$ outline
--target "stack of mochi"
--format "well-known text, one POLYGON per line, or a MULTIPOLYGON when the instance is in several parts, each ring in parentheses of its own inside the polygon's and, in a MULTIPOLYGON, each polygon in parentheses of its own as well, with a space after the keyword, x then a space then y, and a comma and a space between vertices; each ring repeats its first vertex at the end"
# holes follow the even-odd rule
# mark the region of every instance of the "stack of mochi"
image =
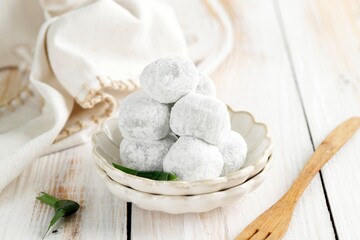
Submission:
POLYGON ((225 104, 216 99, 216 89, 211 79, 198 71, 192 62, 183 58, 173 56, 159 59, 147 65, 140 76, 141 90, 132 94, 125 98, 120 107, 119 118, 119 128, 124 138, 120 145, 120 156, 122 164, 126 167, 135 169, 139 171, 162 171, 175 173, 182 181, 194 181, 208 179, 226 175, 241 168, 245 161, 247 150, 247 146, 242 136, 231 129, 230 117, 225 104))

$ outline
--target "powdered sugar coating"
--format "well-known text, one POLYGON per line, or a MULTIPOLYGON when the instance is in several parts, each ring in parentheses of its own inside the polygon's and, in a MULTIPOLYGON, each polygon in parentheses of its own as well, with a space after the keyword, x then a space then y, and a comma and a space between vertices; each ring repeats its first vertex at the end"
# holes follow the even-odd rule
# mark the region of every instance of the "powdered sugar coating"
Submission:
POLYGON ((134 169, 141 171, 162 171, 164 158, 173 144, 176 142, 177 138, 173 135, 169 135, 165 138, 160 140, 152 141, 131 140, 124 138, 120 144, 120 153, 121 163, 126 167, 134 169))
POLYGON ((224 161, 224 166, 222 171, 221 176, 225 176, 234 171, 239 170, 244 163, 246 159, 247 149, 247 145, 243 137, 238 133, 234 131, 224 131, 221 135, 218 146, 224 161))
POLYGON ((216 88, 211 78, 206 75, 202 73, 199 73, 199 84, 196 89, 195 92, 203 95, 216 98, 216 88))
POLYGON ((219 177, 221 173, 223 166, 223 160, 220 152, 216 146, 207 143, 201 140, 196 138, 183 136, 179 138, 177 142, 172 146, 168 153, 165 157, 163 164, 163 169, 167 172, 171 172, 177 175, 181 180, 186 181, 193 181, 202 180, 219 177))
POLYGON ((170 129, 176 134, 182 136, 191 136, 199 138, 209 143, 217 145, 222 131, 229 126, 227 108, 225 104, 213 98, 195 93, 189 93, 177 102, 176 102, 171 111, 170 118, 170 129))
POLYGON ((123 136, 123 137, 131 139, 152 140, 158 140, 163 138, 168 135, 170 131, 169 122, 170 112, 170 108, 168 105, 160 103, 154 100, 148 96, 142 91, 138 91, 130 95, 124 99, 120 106, 119 113, 119 128, 123 136))
POLYGON ((225 118, 224 123, 223 131, 227 130, 230 131, 231 129, 231 118, 229 113, 227 110, 227 114, 224 115, 225 118))
POLYGON ((140 77, 140 82, 143 89, 150 97, 162 103, 174 103, 183 96, 188 93, 195 90, 199 83, 199 79, 197 70, 193 63, 187 59, 175 56, 160 58, 146 66, 140 77))

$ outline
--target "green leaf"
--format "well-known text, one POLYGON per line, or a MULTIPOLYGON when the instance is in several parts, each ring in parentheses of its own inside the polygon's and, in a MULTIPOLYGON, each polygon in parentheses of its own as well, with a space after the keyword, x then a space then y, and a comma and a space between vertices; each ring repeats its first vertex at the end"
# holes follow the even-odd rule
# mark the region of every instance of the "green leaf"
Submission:
POLYGON ((168 180, 167 175, 168 177, 168 173, 164 172, 163 172, 158 176, 157 180, 161 180, 165 181, 168 180))
POLYGON ((43 238, 45 238, 49 231, 52 226, 62 217, 64 217, 72 214, 76 212, 80 207, 80 205, 76 202, 71 200, 61 199, 63 200, 58 199, 55 197, 43 192, 41 192, 42 195, 36 198, 42 202, 51 206, 55 209, 55 214, 51 221, 47 230, 43 238))
POLYGON ((154 171, 152 175, 153 175, 152 178, 153 180, 157 180, 159 176, 162 172, 158 171, 154 171))
POLYGON ((139 172, 135 170, 128 168, 122 166, 115 163, 113 163, 113 166, 118 169, 126 173, 137 176, 139 172))
POLYGON ((154 180, 167 181, 174 181, 179 179, 175 174, 166 172, 158 171, 139 171, 122 166, 115 163, 112 163, 113 166, 117 169, 129 174, 137 176, 154 180))
POLYGON ((167 180, 170 181, 175 181, 179 179, 175 174, 171 173, 169 173, 168 178, 167 180))
POLYGON ((48 228, 43 238, 44 239, 48 233, 50 229, 60 218, 65 216, 65 212, 64 209, 60 209, 56 211, 54 216, 51 220, 48 228))
POLYGON ((36 198, 42 202, 51 206, 54 207, 56 202, 60 200, 44 192, 41 192, 42 195, 36 198))
POLYGON ((137 175, 137 176, 150 179, 156 180, 156 176, 159 174, 157 173, 147 171, 145 172, 139 172, 137 175))
POLYGON ((61 209, 64 210, 64 216, 67 216, 72 214, 76 212, 80 207, 80 206, 77 202, 70 200, 60 200, 56 202, 54 207, 55 209, 55 211, 57 211, 61 209))

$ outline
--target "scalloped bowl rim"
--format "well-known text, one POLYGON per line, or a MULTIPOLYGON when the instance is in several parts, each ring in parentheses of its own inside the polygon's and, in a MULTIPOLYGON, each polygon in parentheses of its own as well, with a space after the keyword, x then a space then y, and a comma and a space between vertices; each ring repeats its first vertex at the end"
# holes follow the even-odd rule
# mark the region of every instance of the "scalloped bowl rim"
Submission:
POLYGON ((270 157, 265 167, 257 174, 242 184, 223 190, 214 192, 195 195, 186 196, 170 195, 154 194, 140 191, 121 184, 115 181, 109 176, 108 176, 104 170, 97 166, 95 166, 97 175, 99 176, 104 183, 107 189, 116 197, 122 200, 131 202, 138 207, 146 210, 166 212, 172 214, 195 213, 205 212, 228 205, 235 202, 256 189, 264 182, 268 173, 272 166, 272 157, 270 157))
POLYGON ((248 179, 242 184, 226 189, 214 192, 206 193, 202 194, 184 195, 174 195, 156 194, 145 192, 140 191, 124 185, 120 183, 117 182, 108 175, 106 173, 104 170, 97 166, 95 166, 99 171, 103 171, 101 172, 106 175, 106 178, 109 182, 110 183, 114 185, 123 187, 128 189, 139 194, 145 195, 146 197, 161 198, 176 198, 193 199, 205 197, 209 196, 222 195, 226 193, 230 190, 238 189, 244 187, 257 180, 258 178, 259 177, 266 176, 266 175, 272 166, 273 158, 271 155, 268 161, 268 162, 264 168, 258 173, 254 176, 248 179))
POLYGON ((168 185, 180 188, 189 188, 205 184, 209 185, 227 182, 231 179, 238 178, 239 175, 244 174, 244 172, 248 171, 252 172, 249 175, 248 179, 252 177, 261 171, 266 165, 272 153, 273 149, 273 144, 271 139, 269 135, 268 127, 263 123, 256 121, 254 116, 250 112, 244 111, 235 111, 228 106, 228 110, 235 114, 238 113, 245 114, 249 116, 254 124, 262 126, 265 130, 265 134, 264 139, 267 139, 269 143, 257 161, 254 162, 253 165, 247 166, 231 173, 225 176, 209 179, 197 181, 190 182, 184 181, 161 181, 148 179, 128 174, 124 172, 118 170, 114 167, 105 159, 97 152, 96 148, 97 144, 95 138, 98 135, 104 131, 104 126, 107 122, 112 120, 117 119, 117 117, 113 117, 106 120, 101 124, 100 129, 95 132, 92 136, 93 153, 97 158, 101 160, 102 164, 100 164, 96 161, 95 161, 98 166, 108 174, 106 170, 115 170, 117 175, 121 176, 121 178, 126 178, 133 179, 137 181, 141 181, 148 185, 168 185), (257 169, 259 165, 262 166, 261 169, 257 169), (258 170, 255 172, 253 171, 258 170))

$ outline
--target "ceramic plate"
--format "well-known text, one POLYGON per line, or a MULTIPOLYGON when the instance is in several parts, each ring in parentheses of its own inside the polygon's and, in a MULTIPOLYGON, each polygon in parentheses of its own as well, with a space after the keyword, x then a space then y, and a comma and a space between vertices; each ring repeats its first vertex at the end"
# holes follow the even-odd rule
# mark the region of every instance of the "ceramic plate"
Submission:
POLYGON ((92 138, 93 146, 93 154, 96 164, 110 176, 114 181, 139 191, 157 194, 172 195, 190 195, 208 193, 230 188, 238 185, 260 172, 265 166, 272 152, 272 143, 265 124, 256 122, 251 114, 247 112, 235 112, 229 109, 231 120, 232 129, 243 136, 248 146, 248 153, 245 164, 241 169, 226 176, 207 180, 193 182, 175 181, 156 181, 127 174, 114 168, 112 165, 113 162, 121 164, 121 160, 119 155, 119 147, 122 137, 118 127, 118 118, 109 119, 103 123, 100 130, 95 133, 92 138))
POLYGON ((210 193, 197 195, 187 196, 158 195, 142 192, 120 184, 111 179, 102 169, 96 166, 97 173, 105 184, 111 193, 122 200, 127 202, 131 202, 142 209, 153 211, 159 211, 173 214, 192 213, 207 212, 219 207, 223 207, 236 201, 257 188, 264 180, 266 175, 270 168, 271 159, 269 159, 268 163, 262 171, 244 183, 226 190, 210 193))

